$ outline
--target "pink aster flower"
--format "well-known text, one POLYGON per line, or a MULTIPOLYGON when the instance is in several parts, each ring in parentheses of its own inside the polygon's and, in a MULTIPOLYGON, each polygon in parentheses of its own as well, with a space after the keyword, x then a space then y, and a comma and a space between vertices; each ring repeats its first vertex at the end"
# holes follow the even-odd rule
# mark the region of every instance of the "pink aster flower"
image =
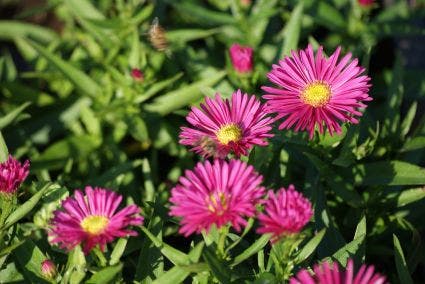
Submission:
POLYGON ((294 127, 295 131, 308 130, 311 140, 314 136, 315 126, 317 125, 320 133, 324 133, 324 124, 331 135, 335 132, 341 134, 341 127, 338 121, 345 122, 358 123, 357 117, 363 114, 357 109, 367 107, 363 102, 373 100, 368 95, 370 77, 361 74, 366 70, 358 64, 358 59, 351 60, 351 52, 339 60, 341 48, 340 47, 327 59, 323 54, 323 47, 320 46, 315 56, 311 44, 306 49, 298 52, 292 51, 292 56, 288 56, 279 61, 279 65, 273 65, 273 69, 268 74, 268 79, 279 87, 261 87, 267 93, 262 97, 268 100, 267 111, 273 113, 277 113, 277 119, 285 119, 280 125, 279 129, 294 127))
POLYGON ((238 44, 234 44, 230 47, 229 52, 231 61, 234 68, 237 72, 242 73, 248 73, 252 71, 253 67, 253 49, 250 47, 246 46, 242 46, 238 44))
POLYGON ((106 243, 112 242, 115 238, 138 235, 135 231, 129 230, 126 228, 131 225, 141 225, 143 222, 143 217, 139 215, 140 209, 135 205, 130 205, 116 212, 122 200, 122 196, 112 191, 100 188, 93 188, 88 185, 85 189, 85 196, 80 190, 76 190, 73 197, 69 197, 61 203, 64 210, 56 210, 52 219, 49 234, 51 238, 51 243, 56 244, 60 247, 69 251, 79 244, 83 244, 83 251, 87 254, 98 244, 103 252, 106 243))
POLYGON ((357 273, 354 273, 354 268, 353 261, 349 258, 346 270, 341 270, 338 264, 335 261, 332 266, 327 262, 314 266, 314 275, 310 274, 306 269, 299 271, 296 276, 290 279, 290 284, 340 284, 344 283, 359 284, 380 284, 387 283, 385 276, 375 272, 373 266, 362 265, 357 273))
POLYGON ((293 185, 289 185, 288 189, 282 188, 278 191, 276 195, 273 191, 269 190, 268 198, 265 204, 265 208, 264 213, 261 213, 258 217, 261 225, 257 231, 259 233, 271 233, 272 235, 271 241, 274 243, 284 236, 292 234, 299 233, 302 229, 309 221, 313 214, 312 207, 310 201, 303 196, 300 192, 296 191, 293 185))
POLYGON ((247 155, 248 150, 254 145, 266 146, 268 143, 265 139, 273 136, 270 132, 271 128, 270 124, 274 121, 271 117, 267 117, 264 111, 264 107, 256 97, 243 94, 239 90, 232 94, 231 102, 228 99, 222 100, 218 93, 214 99, 206 98, 205 104, 201 104, 201 109, 193 107, 186 119, 191 124, 192 128, 186 127, 181 127, 180 140, 181 144, 191 146, 193 151, 205 157, 214 156, 212 157, 224 158, 232 151, 236 156, 247 155))
POLYGON ((14 194, 18 188, 28 175, 29 171, 29 160, 25 161, 23 165, 18 161, 9 155, 8 159, 4 162, 0 164, 0 193, 10 194, 14 194))
POLYGON ((193 170, 187 170, 184 177, 180 177, 179 182, 171 191, 171 195, 170 202, 172 203, 170 215, 182 218, 181 223, 180 233, 188 236, 194 232, 199 233, 205 230, 207 233, 214 223, 218 229, 219 228, 230 223, 236 231, 240 231, 241 227, 246 225, 245 217, 253 217, 255 214, 255 207, 264 193, 264 187, 259 186, 262 181, 262 176, 256 173, 253 167, 239 160, 231 160, 228 162, 224 160, 216 160, 211 164, 208 160, 203 163, 199 162, 193 170))

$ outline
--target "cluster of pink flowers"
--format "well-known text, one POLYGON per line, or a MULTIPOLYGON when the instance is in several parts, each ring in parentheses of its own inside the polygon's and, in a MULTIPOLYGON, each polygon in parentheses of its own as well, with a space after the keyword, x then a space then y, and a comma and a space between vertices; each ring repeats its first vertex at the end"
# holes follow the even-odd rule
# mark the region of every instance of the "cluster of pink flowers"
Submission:
MULTIPOLYGON (((322 135, 325 131, 325 126, 330 135, 341 132, 341 122, 358 123, 361 109, 367 106, 363 103, 372 100, 368 95, 370 78, 364 74, 365 69, 358 65, 358 59, 352 59, 350 53, 340 58, 340 46, 329 58, 325 57, 321 45, 315 55, 311 44, 305 50, 295 51, 274 65, 268 75, 269 80, 277 87, 262 86, 266 93, 263 97, 266 101, 265 106, 253 95, 244 94, 239 90, 232 94, 231 99, 222 99, 218 93, 213 99, 206 98, 205 103, 191 109, 186 118, 191 127, 181 127, 180 143, 205 158, 214 157, 213 163, 209 161, 199 162, 193 170, 187 170, 184 176, 180 177, 179 182, 171 191, 171 205, 170 215, 181 219, 180 233, 188 236, 193 233, 209 232, 213 225, 219 228, 228 224, 238 232, 247 224, 246 219, 256 216, 258 207, 264 207, 264 211, 258 214, 259 226, 257 232, 261 234, 270 234, 272 244, 289 235, 298 234, 310 220, 313 214, 312 203, 291 185, 287 189, 281 188, 275 193, 272 189, 268 193, 268 199, 263 199, 266 190, 261 184, 263 178, 250 165, 236 159, 224 160, 230 156, 236 158, 248 154, 251 147, 268 145, 267 138, 274 137, 271 132, 273 123, 278 120, 282 120, 278 129, 292 128, 296 131, 307 131, 311 140, 316 130, 322 135), (273 119, 270 114, 278 114, 273 119)), ((346 272, 340 272, 336 263, 332 268, 325 264, 314 268, 314 276, 304 269, 291 279, 291 283, 359 283, 383 283, 385 278, 378 274, 373 274, 373 267, 362 267, 353 281, 353 264, 350 259, 346 272)), ((240 74, 251 74, 254 68, 252 48, 233 44, 229 50, 231 62, 236 72, 240 74)))

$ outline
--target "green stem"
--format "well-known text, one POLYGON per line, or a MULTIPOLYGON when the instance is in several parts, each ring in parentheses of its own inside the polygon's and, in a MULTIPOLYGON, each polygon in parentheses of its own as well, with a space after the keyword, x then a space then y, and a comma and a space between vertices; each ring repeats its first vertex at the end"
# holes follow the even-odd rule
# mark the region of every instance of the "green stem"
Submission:
POLYGON ((224 259, 226 258, 225 244, 227 236, 229 229, 229 228, 227 225, 220 228, 220 235, 218 243, 218 251, 221 257, 224 259))
POLYGON ((100 249, 96 247, 92 250, 96 256, 97 262, 101 267, 105 267, 107 265, 107 261, 104 255, 100 250, 100 249))

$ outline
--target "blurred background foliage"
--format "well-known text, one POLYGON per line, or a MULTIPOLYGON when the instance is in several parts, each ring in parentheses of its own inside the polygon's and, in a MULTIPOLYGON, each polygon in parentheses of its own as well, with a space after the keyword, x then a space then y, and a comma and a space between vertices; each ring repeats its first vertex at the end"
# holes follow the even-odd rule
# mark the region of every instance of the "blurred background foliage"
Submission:
MULTIPOLYGON (((178 144, 178 132, 191 105, 196 105, 217 92, 228 98, 236 88, 261 96, 260 86, 268 84, 266 76, 272 64, 294 49, 322 45, 328 55, 339 45, 359 59, 372 79, 371 101, 359 125, 346 125, 341 136, 317 135, 314 141, 308 141, 307 135, 290 131, 277 131, 268 148, 255 148, 246 159, 264 176, 266 187, 275 188, 293 183, 313 201, 316 213, 311 230, 328 229, 315 254, 302 262, 304 266, 332 255, 339 260, 351 256, 374 264, 396 284, 408 272, 418 284, 425 278, 424 216, 425 212, 425 112, 425 59, 423 55, 425 43, 425 5, 423 1, 377 1, 370 7, 362 7, 354 0, 309 0, 299 1, 257 0, 154 1, 134 0, 77 0, 17 1, 1 1, 0 41, 1 146, 19 158, 31 159, 31 180, 36 181, 20 198, 22 202, 31 197, 41 182, 53 181, 57 184, 18 225, 17 232, 21 241, 9 254, 0 254, 0 280, 41 282, 35 263, 49 254, 63 267, 65 278, 70 284, 85 278, 90 283, 117 281, 148 283, 173 267, 169 258, 163 256, 143 234, 137 238, 118 242, 116 246, 124 251, 102 271, 90 266, 93 260, 86 260, 77 250, 68 256, 48 246, 43 229, 52 211, 70 190, 90 184, 118 190, 143 208, 149 230, 160 239, 185 252, 192 248, 191 240, 177 235, 177 221, 169 218, 167 212, 169 190, 185 170, 192 167, 198 158, 178 144), (254 47, 256 70, 249 76, 239 76, 231 67, 227 49, 234 42, 254 47), (165 40, 155 32, 155 17, 164 30, 165 40), (135 68, 143 73, 142 79, 131 76, 135 68)), ((269 277, 258 266, 256 257, 250 257, 244 267, 235 265, 233 273, 251 281, 269 277)), ((186 273, 182 280, 191 275, 194 283, 205 283, 205 271, 198 267, 186 273)), ((240 243, 234 255, 244 250, 257 237, 251 232, 240 243)))

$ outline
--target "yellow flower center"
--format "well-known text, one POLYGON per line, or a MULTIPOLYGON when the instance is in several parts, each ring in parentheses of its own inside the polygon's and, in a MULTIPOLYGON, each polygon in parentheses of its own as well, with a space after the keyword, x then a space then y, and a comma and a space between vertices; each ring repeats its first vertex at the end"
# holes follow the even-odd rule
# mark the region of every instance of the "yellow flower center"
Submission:
POLYGON ((226 196, 222 193, 221 192, 216 195, 215 194, 211 194, 207 200, 208 208, 209 211, 216 214, 220 216, 224 214, 228 207, 226 196))
POLYGON ((312 83, 306 86, 306 88, 302 91, 301 96, 301 100, 305 103, 310 105, 316 108, 321 107, 327 104, 328 103, 331 96, 331 92, 330 88, 327 84, 319 82, 315 82, 317 83, 312 83))
POLYGON ((238 142, 242 137, 242 131, 240 127, 235 124, 227 124, 223 126, 215 133, 217 138, 220 143, 226 145, 231 142, 238 142))
POLYGON ((109 223, 109 219, 107 217, 103 216, 93 215, 94 216, 89 216, 83 219, 80 224, 81 228, 87 233, 93 235, 97 235, 104 231, 109 223))

